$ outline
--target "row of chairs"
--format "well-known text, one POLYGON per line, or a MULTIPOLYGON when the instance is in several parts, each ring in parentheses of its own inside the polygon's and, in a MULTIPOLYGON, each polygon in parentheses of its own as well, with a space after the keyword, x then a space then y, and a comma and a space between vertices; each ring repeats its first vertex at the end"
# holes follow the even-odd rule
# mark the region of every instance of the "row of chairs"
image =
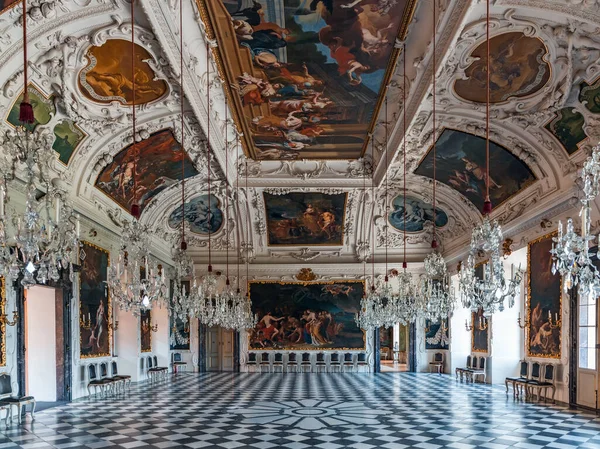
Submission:
POLYGON ((464 378, 468 383, 469 381, 474 382, 479 377, 483 377, 483 383, 485 383, 487 378, 486 371, 486 367, 487 357, 483 356, 476 356, 468 355, 466 365, 464 368, 456 368, 455 373, 458 380, 459 374, 461 382, 464 378))
POLYGON ((556 390, 555 381, 555 364, 550 364, 542 365, 537 362, 530 363, 522 359, 520 363, 519 377, 508 377, 505 379, 506 391, 508 393, 509 385, 512 385, 513 391, 513 397, 517 397, 524 392, 526 398, 534 398, 534 390, 538 400, 542 400, 540 394, 543 389, 545 403, 546 402, 548 389, 552 389, 552 402, 555 403, 555 394, 556 390))
POLYGON ((99 365, 99 371, 96 364, 90 364, 87 366, 88 374, 88 383, 87 387, 88 393, 91 397, 91 388, 94 388, 94 395, 97 396, 97 390, 100 389, 101 395, 113 394, 121 389, 124 391, 126 387, 129 387, 131 383, 131 375, 122 375, 118 373, 117 361, 110 361, 111 369, 111 376, 108 375, 108 362, 101 362, 99 365))
POLYGON ((0 373, 0 410, 5 410, 6 412, 5 422, 6 427, 8 428, 9 424, 13 419, 13 407, 17 407, 18 419, 19 424, 21 424, 22 411, 29 405, 31 406, 30 413, 33 421, 35 413, 36 401, 33 396, 17 396, 13 395, 11 378, 10 374, 5 372, 6 373, 0 373))
POLYGON ((141 370, 146 373, 147 378, 151 381, 166 379, 169 371, 168 367, 158 366, 158 359, 156 355, 152 356, 148 356, 140 360, 141 370))
POLYGON ((337 352, 332 352, 328 353, 320 352, 313 358, 311 353, 307 352, 300 354, 293 352, 286 353, 278 352, 262 352, 260 353, 250 352, 246 364, 248 368, 252 367, 262 373, 266 369, 267 372, 275 372, 280 369, 282 373, 284 372, 321 372, 336 371, 343 372, 347 370, 353 371, 357 371, 362 367, 368 366, 367 358, 365 353, 346 353, 342 356, 337 352))

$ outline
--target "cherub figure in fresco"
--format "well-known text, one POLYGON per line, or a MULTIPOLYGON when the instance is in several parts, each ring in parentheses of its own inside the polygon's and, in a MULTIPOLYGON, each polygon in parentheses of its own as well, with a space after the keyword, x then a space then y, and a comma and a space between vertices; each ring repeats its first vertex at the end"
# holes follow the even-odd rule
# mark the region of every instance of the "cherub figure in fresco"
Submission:
MULTIPOLYGON (((473 175, 477 180, 485 182, 487 177, 485 169, 481 167, 476 163, 470 160, 463 156, 462 160, 465 164, 465 170, 473 175)), ((489 179, 490 185, 500 189, 502 186, 494 181, 491 177, 489 179)))
POLYGON ((367 28, 362 27, 362 33, 363 41, 361 45, 361 50, 366 53, 372 56, 381 52, 386 46, 391 45, 387 35, 387 31, 393 28, 395 24, 391 23, 385 28, 377 30, 375 35, 367 28))
POLYGON ((466 192, 479 193, 479 186, 475 182, 471 182, 471 177, 468 173, 464 172, 460 172, 455 169, 453 174, 449 176, 448 182, 453 186, 460 190, 464 188, 466 192))

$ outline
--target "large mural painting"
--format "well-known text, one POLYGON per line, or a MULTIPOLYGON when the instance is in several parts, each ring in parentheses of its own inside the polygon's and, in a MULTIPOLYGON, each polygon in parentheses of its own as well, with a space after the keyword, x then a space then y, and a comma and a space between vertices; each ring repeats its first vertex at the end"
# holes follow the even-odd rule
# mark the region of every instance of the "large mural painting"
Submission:
POLYGON ((558 322, 562 316, 561 293, 561 278, 559 274, 552 274, 551 266, 553 261, 549 255, 553 243, 551 238, 557 235, 553 233, 539 238, 528 244, 528 294, 527 315, 528 327, 526 348, 528 357, 561 358, 561 337, 562 325, 558 322), (531 269, 533 263, 536 269, 531 269))
MULTIPOLYGON (((418 232, 423 231, 425 223, 429 222, 433 223, 434 219, 434 212, 432 204, 426 203, 421 199, 411 196, 407 196, 405 200, 403 195, 397 195, 392 202, 392 210, 389 215, 389 221, 391 225, 399 231, 414 232, 418 232)), ((448 215, 442 210, 436 207, 435 221, 438 228, 444 227, 448 222, 448 215)))
MULTIPOLYGON (((216 196, 211 195, 210 202, 207 194, 203 194, 195 197, 184 203, 184 208, 183 213, 185 216, 185 220, 191 232, 201 234, 215 233, 220 229, 223 223, 223 212, 221 208, 220 202, 216 196)), ((170 214, 168 222, 169 226, 174 229, 178 228, 181 224, 182 220, 182 208, 178 207, 170 214)))
MULTIPOLYGON (((482 210, 485 196, 486 158, 486 139, 465 132, 449 129, 445 129, 440 136, 436 144, 437 162, 437 169, 436 176, 437 180, 456 190, 472 202, 478 210, 482 210)), ((490 141, 490 197, 494 207, 498 207, 505 201, 530 185, 537 179, 526 164, 505 148, 490 141)), ((433 152, 431 148, 415 170, 416 174, 433 179, 433 152)))
MULTIPOLYGON (((528 36, 519 32, 511 32, 491 37, 490 42, 490 103, 500 103, 514 97, 519 98, 526 97, 539 91, 549 81, 551 72, 550 66, 546 60, 548 52, 544 44, 540 39, 528 36)), ((473 62, 465 71, 465 78, 456 80, 454 87, 457 94, 466 100, 482 103, 486 102, 487 79, 486 75, 487 55, 487 45, 484 41, 469 55, 473 62)))
POLYGON ((219 44, 217 48, 224 71, 233 89, 232 102, 244 134, 245 146, 254 159, 356 159, 362 155, 368 134, 372 129, 382 101, 381 94, 390 77, 399 53, 393 46, 397 37, 403 40, 417 0, 375 1, 335 1, 285 0, 275 2, 263 0, 200 0, 211 38, 215 37, 219 44))
POLYGON ((79 316, 80 354, 82 358, 110 356, 111 331, 108 326, 111 318, 110 298, 107 286, 107 268, 109 264, 109 252, 88 242, 82 242, 80 253, 81 266, 80 281, 80 311, 79 316))
POLYGON ((268 245, 343 245, 343 227, 347 194, 301 193, 290 193, 283 195, 264 193, 264 201, 266 210, 268 237, 268 245))
MULTIPOLYGON (((179 182, 181 178, 181 163, 182 153, 179 145, 170 129, 165 129, 153 134, 149 138, 137 143, 135 152, 131 144, 116 155, 111 163, 102 170, 96 179, 95 186, 128 211, 137 196, 142 212, 155 196, 168 187, 179 182), (134 168, 136 172, 136 181, 134 184, 134 168)), ((199 174, 186 152, 185 170, 184 174, 186 179, 199 174)))
POLYGON ((471 333, 471 348, 472 352, 489 353, 489 334, 490 318, 484 316, 483 310, 480 310, 471 313, 471 324, 472 328, 471 333))
MULTIPOLYGON (((118 102, 124 105, 129 105, 133 103, 133 93, 131 47, 131 41, 116 39, 109 39, 103 45, 90 47, 87 54, 88 65, 79 73, 79 85, 84 96, 95 102, 106 104, 118 102)), ((140 105, 154 101, 162 97, 167 91, 167 83, 162 80, 155 80, 155 75, 147 61, 154 60, 149 52, 142 47, 135 44, 135 62, 136 104, 140 105)))
POLYGON ((258 315, 258 325, 249 332, 249 344, 251 349, 291 349, 295 350, 326 349, 364 349, 365 345, 364 332, 355 324, 355 314, 360 310, 360 303, 364 290, 364 282, 360 281, 321 282, 305 283, 299 282, 253 281, 249 285, 253 313, 258 315))

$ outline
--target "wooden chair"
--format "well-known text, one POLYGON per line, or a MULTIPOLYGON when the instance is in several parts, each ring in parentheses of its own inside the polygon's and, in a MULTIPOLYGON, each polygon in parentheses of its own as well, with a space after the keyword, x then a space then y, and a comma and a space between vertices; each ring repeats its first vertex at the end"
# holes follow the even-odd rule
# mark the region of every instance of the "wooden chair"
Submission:
POLYGON ((164 366, 159 366, 158 363, 158 359, 156 355, 155 355, 151 358, 153 359, 154 369, 158 376, 163 378, 165 380, 168 374, 168 367, 164 366))
POLYGON ((293 352, 292 352, 288 354, 288 360, 286 366, 286 372, 289 372, 292 368, 294 372, 298 372, 298 364, 297 353, 293 352))
POLYGON ((530 397, 534 396, 533 392, 535 390, 538 401, 542 400, 541 399, 540 394, 541 390, 544 390, 544 402, 546 402, 547 396, 547 391, 550 387, 552 390, 552 402, 555 403, 555 396, 556 388, 554 383, 555 381, 555 365, 551 364, 544 365, 543 373, 543 377, 539 380, 529 380, 526 384, 526 388, 529 389, 529 393, 530 397))
POLYGON ((478 377, 483 377, 483 383, 485 383, 487 375, 486 374, 486 362, 487 358, 482 356, 483 357, 479 357, 479 361, 478 366, 474 366, 472 369, 467 372, 468 378, 472 381, 470 382, 475 382, 478 377))
POLYGON ((444 370, 444 354, 440 352, 434 354, 434 359, 433 361, 429 363, 430 367, 430 372, 434 367, 440 375, 444 370))
POLYGON ((256 368, 258 364, 257 359, 257 354, 254 352, 250 352, 248 355, 248 359, 246 363, 247 368, 248 366, 248 371, 250 367, 254 367, 254 371, 256 371, 256 368))
POLYGON ((527 380, 517 382, 517 384, 521 389, 525 391, 525 398, 528 398, 530 391, 528 387, 529 382, 534 381, 540 382, 541 370, 541 364, 538 362, 532 362, 530 376, 527 380))
POLYGON ((384 347, 380 348, 380 358, 387 360, 389 358, 390 352, 390 348, 388 347, 384 347))
POLYGON ((359 353, 357 356, 357 372, 360 367, 364 367, 368 366, 366 355, 365 353, 359 353))
POLYGON ((261 374, 263 372, 263 368, 265 367, 267 368, 267 372, 271 372, 270 355, 268 352, 262 352, 261 355, 261 359, 259 365, 260 370, 261 374))
POLYGON ((121 375, 118 373, 118 369, 117 362, 113 360, 111 363, 111 372, 112 378, 116 380, 117 383, 122 383, 123 387, 124 391, 126 387, 130 387, 131 381, 131 376, 129 375, 121 375))
POLYGON ((512 385, 513 391, 513 397, 519 397, 519 388, 516 387, 519 385, 524 385, 528 379, 529 371, 529 364, 526 360, 521 360, 519 366, 520 366, 519 373, 519 377, 509 377, 505 378, 506 393, 508 394, 509 388, 509 384, 512 385))
MULTIPOLYGON (((12 406, 17 404, 13 401, 11 379, 10 374, 6 373, 0 373, 0 410, 5 410, 6 414, 5 418, 0 418, 5 420, 5 425, 7 429, 9 425, 9 419, 12 423, 13 414, 12 416, 12 406)), ((32 418, 33 420, 35 405, 35 399, 33 403, 32 414, 32 418)), ((20 407, 17 405, 19 409, 19 423, 21 420, 20 407)))
POLYGON ((457 368, 455 370, 455 374, 457 379, 459 378, 459 374, 462 381, 465 370, 472 368, 471 367, 472 357, 470 354, 467 358, 466 366, 465 367, 457 368))
POLYGON ((110 392, 114 394, 115 388, 116 386, 119 381, 116 379, 108 375, 108 365, 105 361, 99 364, 100 370, 100 379, 107 382, 107 388, 108 386, 110 392))
POLYGON ((281 353, 275 353, 273 362, 272 367, 273 372, 275 372, 276 368, 277 367, 281 368, 281 373, 285 372, 284 371, 284 367, 283 354, 281 353))
POLYGON ((88 374, 88 383, 87 385, 88 395, 91 396, 91 387, 95 388, 94 389, 94 396, 97 396, 97 391, 99 387, 101 395, 104 394, 105 387, 111 383, 109 381, 101 379, 97 372, 97 368, 95 364, 90 364, 87 366, 88 374))
POLYGON ((341 371, 341 365, 340 354, 336 352, 332 352, 330 356, 330 361, 329 365, 333 373, 335 367, 338 371, 341 371))
POLYGON ((346 371, 347 368, 350 368, 350 371, 353 371, 355 366, 354 363, 354 357, 352 353, 345 353, 344 356, 342 366, 342 371, 346 371))
POLYGON ((310 355, 310 353, 306 352, 302 353, 300 366, 301 372, 304 372, 305 367, 309 367, 309 372, 312 372, 312 363, 310 355))
POLYGON ((319 372, 322 367, 326 373, 327 369, 327 365, 325 357, 325 354, 322 352, 318 352, 316 358, 316 365, 315 363, 316 372, 319 372))
POLYGON ((173 373, 176 374, 180 371, 179 370, 187 371, 187 362, 184 362, 182 358, 182 354, 178 352, 173 352, 171 358, 172 356, 172 363, 171 361, 172 369, 173 373))

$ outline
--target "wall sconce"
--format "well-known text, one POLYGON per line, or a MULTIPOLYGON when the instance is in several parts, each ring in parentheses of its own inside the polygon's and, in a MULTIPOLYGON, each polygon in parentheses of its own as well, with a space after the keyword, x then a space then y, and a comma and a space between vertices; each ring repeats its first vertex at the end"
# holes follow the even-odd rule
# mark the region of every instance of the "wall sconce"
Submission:
POLYGON ((113 322, 115 323, 110 322, 107 324, 109 329, 113 330, 114 331, 118 330, 119 325, 119 321, 117 320, 113 322))
POLYGON ((519 311, 517 322, 520 328, 523 329, 529 326, 530 324, 530 320, 526 318, 522 324, 521 318, 521 315, 519 311))
POLYGON ((468 331, 469 332, 473 330, 473 326, 468 324, 468 322, 469 321, 465 320, 465 327, 466 331, 468 331))
POLYGON ((12 312, 13 318, 12 322, 8 320, 8 316, 5 314, 0 315, 0 323, 5 324, 9 326, 14 326, 17 324, 19 316, 17 311, 16 310, 12 312))
POLYGON ((555 313, 555 317, 553 321, 551 313, 552 312, 548 311, 548 319, 549 327, 552 329, 560 328, 562 324, 562 318, 559 319, 558 314, 559 313, 555 313))
POLYGON ((85 329, 87 330, 91 329, 92 326, 91 321, 91 316, 89 312, 88 314, 87 321, 85 317, 86 316, 80 316, 80 320, 79 325, 81 329, 85 329))
POLYGON ((153 326, 149 326, 149 328, 151 331, 156 333, 158 330, 158 324, 154 324, 153 326))
POLYGON ((479 319, 479 324, 476 328, 480 331, 484 331, 488 329, 488 327, 489 323, 487 318, 483 316, 480 316, 479 319))

